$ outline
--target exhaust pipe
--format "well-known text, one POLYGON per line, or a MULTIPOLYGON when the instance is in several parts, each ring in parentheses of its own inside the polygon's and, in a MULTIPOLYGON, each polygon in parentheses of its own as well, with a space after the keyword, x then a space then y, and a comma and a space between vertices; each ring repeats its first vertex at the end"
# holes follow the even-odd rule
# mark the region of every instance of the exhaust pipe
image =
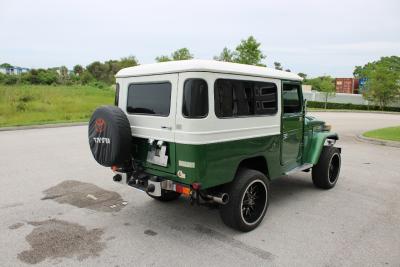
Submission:
POLYGON ((225 205, 226 204, 229 202, 229 195, 226 193, 220 193, 220 194, 216 196, 208 195, 206 197, 219 204, 225 205))

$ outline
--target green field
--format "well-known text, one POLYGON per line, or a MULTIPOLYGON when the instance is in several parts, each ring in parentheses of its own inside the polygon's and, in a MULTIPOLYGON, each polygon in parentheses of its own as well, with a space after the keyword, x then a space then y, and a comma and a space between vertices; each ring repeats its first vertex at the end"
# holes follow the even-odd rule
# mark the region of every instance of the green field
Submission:
POLYGON ((103 89, 99 89, 95 87, 74 85, 75 86, 63 86, 59 85, 55 86, 39 85, 14 85, 10 86, 4 85, 0 85, 0 127, 51 123, 68 122, 87 121, 96 107, 105 104, 112 104, 114 99, 114 92, 111 88, 103 89))
POLYGON ((400 141, 400 126, 395 126, 397 127, 391 127, 374 130, 366 132, 363 135, 366 137, 374 138, 379 139, 395 141, 400 141))

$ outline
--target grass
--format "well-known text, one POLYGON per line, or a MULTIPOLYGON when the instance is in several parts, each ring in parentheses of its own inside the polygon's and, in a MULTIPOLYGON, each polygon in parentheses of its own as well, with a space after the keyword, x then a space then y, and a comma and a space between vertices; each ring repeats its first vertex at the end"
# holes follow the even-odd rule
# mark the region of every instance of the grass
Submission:
POLYGON ((114 91, 110 88, 104 89, 88 86, 57 86, 35 85, 14 85, 10 86, 4 85, 0 85, 0 127, 14 126, 66 122, 88 121, 95 108, 101 105, 113 103, 114 95, 114 91))
POLYGON ((400 126, 395 126, 397 127, 391 127, 379 129, 374 130, 366 132, 363 135, 366 137, 387 140, 396 141, 400 141, 400 126))

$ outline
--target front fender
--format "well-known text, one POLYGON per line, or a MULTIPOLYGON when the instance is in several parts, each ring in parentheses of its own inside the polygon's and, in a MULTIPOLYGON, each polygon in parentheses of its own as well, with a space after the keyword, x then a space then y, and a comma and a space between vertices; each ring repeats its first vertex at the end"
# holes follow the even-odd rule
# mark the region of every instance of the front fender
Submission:
POLYGON ((314 165, 318 163, 319 158, 325 142, 327 139, 338 140, 339 138, 337 133, 327 132, 315 132, 312 137, 311 140, 311 146, 310 144, 309 149, 305 154, 306 156, 304 160, 305 163, 309 163, 314 165))

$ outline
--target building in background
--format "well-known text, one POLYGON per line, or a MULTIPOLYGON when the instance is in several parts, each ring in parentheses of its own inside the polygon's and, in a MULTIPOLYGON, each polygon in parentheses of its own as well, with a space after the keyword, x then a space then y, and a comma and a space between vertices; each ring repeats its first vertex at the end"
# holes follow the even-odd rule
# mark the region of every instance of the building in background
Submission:
POLYGON ((338 93, 357 94, 359 93, 359 80, 354 78, 336 78, 335 80, 336 92, 338 93))
POLYGON ((0 73, 11 75, 19 75, 23 73, 27 72, 31 69, 27 68, 20 67, 14 66, 10 66, 12 67, 0 67, 0 73))
POLYGON ((303 84, 302 85, 302 91, 305 92, 311 92, 312 90, 312 86, 311 85, 303 84))

